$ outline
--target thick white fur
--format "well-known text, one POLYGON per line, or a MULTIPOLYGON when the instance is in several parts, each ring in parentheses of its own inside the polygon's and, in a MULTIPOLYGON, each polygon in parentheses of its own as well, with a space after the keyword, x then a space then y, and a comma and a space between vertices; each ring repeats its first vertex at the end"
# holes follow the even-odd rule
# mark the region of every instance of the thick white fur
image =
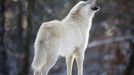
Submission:
POLYGON ((83 75, 83 67, 84 53, 86 49, 86 47, 88 43, 89 31, 91 27, 91 25, 92 19, 96 11, 91 10, 91 5, 89 4, 83 5, 87 2, 81 1, 74 6, 66 17, 61 21, 56 20, 48 22, 43 23, 40 28, 39 30, 36 38, 34 48, 35 46, 35 53, 34 58, 32 63, 32 67, 34 70, 34 75, 47 75, 49 70, 50 70, 57 60, 59 55, 66 57, 67 69, 67 75, 71 75, 72 69, 72 65, 74 58, 76 59, 78 68, 78 75, 83 75))

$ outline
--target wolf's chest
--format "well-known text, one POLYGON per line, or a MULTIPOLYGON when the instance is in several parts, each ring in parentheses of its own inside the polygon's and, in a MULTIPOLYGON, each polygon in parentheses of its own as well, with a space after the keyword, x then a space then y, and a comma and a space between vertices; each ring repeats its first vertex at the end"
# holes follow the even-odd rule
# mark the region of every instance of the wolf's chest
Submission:
POLYGON ((77 31, 70 31, 72 30, 68 31, 68 33, 66 33, 62 39, 62 41, 60 47, 60 55, 63 56, 67 56, 72 55, 75 51, 75 49, 83 45, 84 45, 84 41, 82 40, 84 40, 86 36, 84 36, 81 32, 77 31))

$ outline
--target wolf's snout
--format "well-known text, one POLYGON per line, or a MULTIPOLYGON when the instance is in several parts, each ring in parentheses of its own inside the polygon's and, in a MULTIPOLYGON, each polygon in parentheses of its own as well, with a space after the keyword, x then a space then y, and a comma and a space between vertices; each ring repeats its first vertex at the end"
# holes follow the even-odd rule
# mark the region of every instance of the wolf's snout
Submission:
POLYGON ((96 11, 100 9, 100 7, 95 5, 90 8, 95 11, 96 11))

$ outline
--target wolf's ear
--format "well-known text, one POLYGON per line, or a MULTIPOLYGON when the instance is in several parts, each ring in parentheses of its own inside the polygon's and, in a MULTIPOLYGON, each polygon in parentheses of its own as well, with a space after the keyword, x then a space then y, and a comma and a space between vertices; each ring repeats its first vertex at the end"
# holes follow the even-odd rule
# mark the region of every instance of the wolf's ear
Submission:
POLYGON ((84 5, 79 5, 81 6, 77 7, 77 9, 73 10, 71 14, 74 15, 80 14, 79 13, 80 11, 83 6, 84 5))
POLYGON ((74 11, 70 14, 72 15, 76 15, 79 14, 80 9, 79 11, 78 9, 74 11))
POLYGON ((85 4, 86 3, 80 2, 75 6, 73 7, 71 11, 71 15, 76 15, 81 13, 78 13, 82 10, 81 9, 85 4))

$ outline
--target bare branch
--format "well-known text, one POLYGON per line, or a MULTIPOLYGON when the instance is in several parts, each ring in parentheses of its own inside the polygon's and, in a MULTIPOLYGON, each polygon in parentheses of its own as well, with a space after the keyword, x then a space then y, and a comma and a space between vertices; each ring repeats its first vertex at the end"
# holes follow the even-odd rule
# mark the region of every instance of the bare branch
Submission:
POLYGON ((131 35, 126 35, 128 36, 123 36, 115 37, 107 39, 102 40, 94 41, 88 44, 87 48, 90 48, 103 45, 110 44, 117 42, 119 42, 131 39, 134 37, 131 35))

